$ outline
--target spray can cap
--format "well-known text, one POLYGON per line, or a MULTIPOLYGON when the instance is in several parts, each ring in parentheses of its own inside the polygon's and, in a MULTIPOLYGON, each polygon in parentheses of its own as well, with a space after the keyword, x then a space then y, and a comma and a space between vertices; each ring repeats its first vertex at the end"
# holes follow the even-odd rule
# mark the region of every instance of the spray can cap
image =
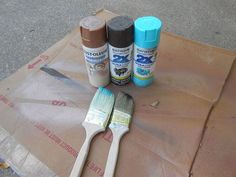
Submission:
POLYGON ((146 17, 141 17, 135 20, 135 24, 134 22, 135 28, 134 32, 135 34, 135 44, 143 48, 153 48, 158 46, 160 39, 160 35, 162 24, 161 20, 155 17, 151 16, 144 16, 146 17))
POLYGON ((108 40, 109 44, 113 46, 118 48, 122 48, 127 47, 133 43, 134 39, 134 25, 133 21, 130 17, 126 16, 117 16, 108 21, 107 24, 108 40))
POLYGON ((93 48, 97 48, 103 46, 106 42, 107 41, 106 34, 106 30, 105 21, 96 16, 90 16, 83 18, 80 22, 80 29, 82 41, 83 45, 87 47, 93 48))

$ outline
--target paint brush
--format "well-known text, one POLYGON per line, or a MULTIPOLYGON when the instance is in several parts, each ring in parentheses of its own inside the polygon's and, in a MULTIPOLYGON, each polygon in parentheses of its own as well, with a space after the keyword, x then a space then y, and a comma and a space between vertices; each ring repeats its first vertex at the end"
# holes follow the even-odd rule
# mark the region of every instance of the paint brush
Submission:
POLYGON ((104 88, 100 87, 95 94, 90 105, 89 110, 83 123, 82 124, 86 131, 86 138, 81 148, 70 175, 70 177, 76 177, 81 176, 84 164, 89 151, 90 143, 93 137, 100 132, 105 131, 107 125, 109 120, 114 103, 115 98, 113 93, 110 91, 104 88))
POLYGON ((119 92, 117 97, 116 100, 113 113, 109 127, 111 129, 113 136, 113 140, 109 151, 108 158, 106 165, 105 172, 103 177, 113 177, 114 175, 117 160, 119 149, 119 143, 121 138, 125 133, 129 131, 129 126, 133 112, 134 104, 133 98, 129 95, 125 93, 121 92, 119 92))

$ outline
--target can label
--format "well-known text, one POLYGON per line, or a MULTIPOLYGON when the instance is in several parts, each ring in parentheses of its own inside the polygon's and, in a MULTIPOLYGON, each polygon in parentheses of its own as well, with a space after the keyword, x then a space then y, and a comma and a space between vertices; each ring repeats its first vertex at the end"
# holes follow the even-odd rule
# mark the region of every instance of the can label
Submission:
POLYGON ((90 81, 91 82, 97 82, 92 85, 100 85, 100 83, 107 83, 109 79, 109 68, 108 51, 107 44, 104 45, 98 48, 89 48, 85 46, 81 46, 83 47, 85 62, 86 60, 86 65, 90 81))
POLYGON ((153 73, 155 68, 157 52, 157 48, 152 48, 148 49, 137 47, 139 46, 134 45, 134 77, 135 77, 142 80, 148 79, 152 77, 153 77, 153 73))
POLYGON ((130 45, 130 46, 123 48, 117 48, 110 45, 109 46, 109 50, 110 66, 111 78, 112 82, 118 85, 122 85, 126 84, 130 81, 131 77, 132 68, 133 50, 133 44, 130 45))

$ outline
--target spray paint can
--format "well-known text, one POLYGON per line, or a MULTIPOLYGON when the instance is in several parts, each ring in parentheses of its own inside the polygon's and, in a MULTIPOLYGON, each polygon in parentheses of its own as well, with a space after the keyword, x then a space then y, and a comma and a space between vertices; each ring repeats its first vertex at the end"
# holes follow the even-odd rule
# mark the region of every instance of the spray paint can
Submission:
POLYGON ((153 82, 154 78, 154 71, 156 62, 157 50, 160 40, 160 35, 162 24, 162 23, 158 18, 151 16, 145 16, 147 17, 142 17, 135 20, 134 27, 135 25, 134 34, 134 44, 135 42, 134 49, 134 55, 133 80, 134 84, 141 87, 145 87, 150 85, 153 82))
POLYGON ((126 16, 118 16, 113 18, 107 22, 107 28, 109 47, 110 70, 111 74, 111 80, 114 84, 119 85, 124 85, 128 83, 131 79, 132 69, 133 62, 132 64, 133 56, 133 43, 134 29, 133 20, 130 18, 126 16))
POLYGON ((108 50, 107 43, 106 30, 106 26, 105 21, 95 16, 90 16, 82 19, 80 23, 80 29, 82 41, 82 45, 84 53, 84 56, 90 84, 96 87, 105 86, 109 84, 110 80, 109 67, 108 50))

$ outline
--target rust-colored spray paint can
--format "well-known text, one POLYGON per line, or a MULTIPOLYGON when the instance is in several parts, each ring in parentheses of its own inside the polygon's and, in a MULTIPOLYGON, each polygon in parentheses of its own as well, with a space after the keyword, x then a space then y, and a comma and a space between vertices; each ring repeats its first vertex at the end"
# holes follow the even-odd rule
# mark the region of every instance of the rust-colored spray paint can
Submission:
POLYGON ((82 45, 88 74, 90 84, 96 87, 105 86, 109 84, 110 80, 109 69, 108 50, 107 43, 106 30, 106 26, 105 21, 95 16, 89 16, 84 18, 83 18, 80 23, 80 29, 82 41, 82 45))

